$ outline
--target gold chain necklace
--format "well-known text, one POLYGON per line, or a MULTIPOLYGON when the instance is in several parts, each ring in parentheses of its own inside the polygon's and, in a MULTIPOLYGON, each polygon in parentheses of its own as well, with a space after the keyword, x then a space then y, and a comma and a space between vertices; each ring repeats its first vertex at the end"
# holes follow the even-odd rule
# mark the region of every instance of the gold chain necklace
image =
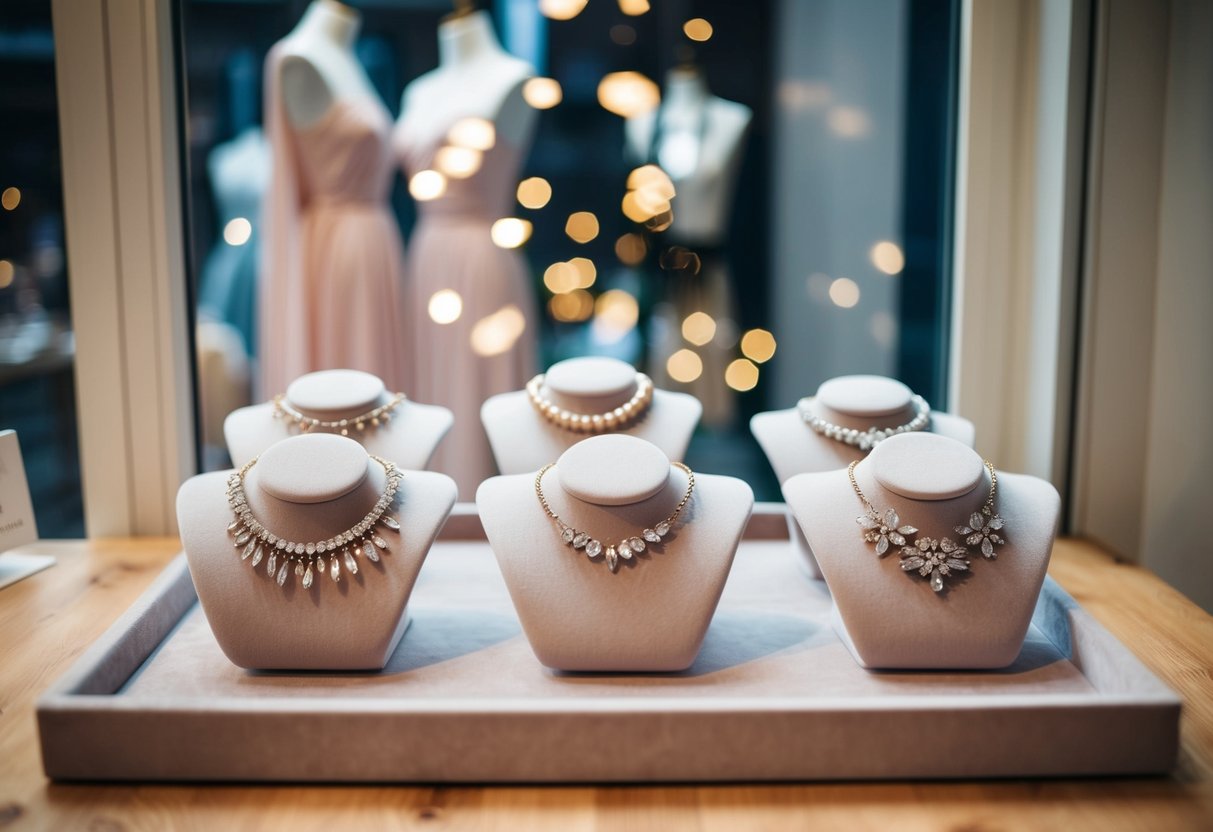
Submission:
POLYGON ((394 410, 408 398, 402 393, 396 393, 388 402, 362 414, 337 420, 322 420, 309 417, 287 403, 283 394, 275 395, 272 400, 274 418, 287 420, 303 433, 321 431, 339 432, 343 436, 348 436, 351 428, 361 432, 369 426, 374 428, 389 422, 394 410))
MULTIPOLYGON (((862 528, 864 540, 875 545, 876 554, 882 558, 892 546, 900 547, 900 565, 903 571, 929 579, 932 590, 938 593, 944 589, 944 578, 957 572, 968 571, 971 564, 965 547, 946 537, 940 538, 918 537, 911 546, 909 539, 918 535, 919 530, 911 524, 903 524, 895 509, 889 508, 882 515, 861 491, 854 474, 858 460, 851 463, 847 470, 850 483, 867 511, 855 519, 862 528)), ((989 560, 997 557, 995 546, 1007 543, 997 532, 1005 528, 1005 523, 995 510, 997 475, 989 460, 983 460, 991 481, 989 494, 980 511, 971 514, 967 524, 953 527, 967 546, 979 546, 983 556, 989 560)))
POLYGON ((535 493, 545 512, 557 525, 562 541, 576 550, 584 550, 587 557, 593 559, 604 554, 604 561, 612 572, 616 571, 619 560, 630 560, 633 556, 646 550, 648 544, 661 544, 672 529, 679 516, 691 498, 695 484, 694 474, 689 467, 679 461, 671 463, 687 475, 688 483, 685 493, 671 514, 665 519, 649 528, 644 528, 639 535, 624 538, 614 544, 604 544, 601 539, 567 524, 552 510, 542 490, 542 478, 556 463, 549 463, 539 470, 535 479, 535 493))

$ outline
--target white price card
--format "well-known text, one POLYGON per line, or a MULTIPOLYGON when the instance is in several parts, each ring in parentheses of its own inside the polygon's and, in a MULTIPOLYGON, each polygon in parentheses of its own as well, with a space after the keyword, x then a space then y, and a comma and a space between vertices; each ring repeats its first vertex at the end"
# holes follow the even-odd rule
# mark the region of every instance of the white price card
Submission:
MULTIPOLYGON (((0 553, 36 541, 38 536, 28 484, 16 432, 12 430, 0 431, 0 553)), ((0 554, 0 589, 53 564, 55 558, 49 556, 23 553, 0 554)))

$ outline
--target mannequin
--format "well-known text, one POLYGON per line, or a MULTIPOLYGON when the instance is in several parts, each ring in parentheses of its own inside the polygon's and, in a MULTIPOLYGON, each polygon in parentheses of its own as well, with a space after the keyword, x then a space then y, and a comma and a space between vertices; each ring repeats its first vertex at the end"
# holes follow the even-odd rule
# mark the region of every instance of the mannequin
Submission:
MULTIPOLYGON (((834 601, 834 627, 859 664, 872 668, 923 669, 976 669, 1005 667, 1014 661, 1022 646, 1046 572, 1059 517, 1060 498, 1051 484, 1030 476, 998 473, 994 511, 1003 518, 1005 544, 996 549, 997 558, 986 559, 978 546, 966 545, 970 569, 949 576, 941 593, 933 591, 928 580, 902 569, 899 547, 893 546, 880 558, 855 519, 865 511, 844 470, 796 475, 786 482, 782 491, 817 556, 834 601)), ((980 510, 989 492, 990 480, 980 456, 959 441, 928 433, 910 433, 886 439, 855 466, 854 475, 864 495, 882 513, 890 507, 899 513, 899 522, 918 528, 917 538, 946 539, 966 544, 954 527, 968 524, 970 515, 980 510)))
POLYGON ((265 120, 273 152, 273 169, 266 204, 259 302, 261 396, 269 398, 302 373, 337 367, 355 367, 379 375, 392 389, 408 389, 403 300, 403 251, 398 226, 386 203, 391 180, 390 117, 351 50, 361 22, 356 12, 335 0, 313 0, 295 30, 272 48, 266 60, 265 120))
POLYGON ((498 43, 488 13, 477 11, 447 17, 439 26, 440 65, 407 86, 393 141, 408 178, 426 170, 447 174, 442 195, 419 204, 419 220, 410 242, 409 332, 414 360, 415 396, 451 409, 455 416, 451 442, 435 458, 435 467, 453 476, 464 494, 472 494, 479 483, 494 472, 491 451, 477 418, 481 404, 492 395, 518 389, 534 374, 538 320, 535 295, 525 263, 517 251, 500 248, 492 242, 491 224, 514 213, 515 190, 538 115, 522 98, 523 83, 535 73, 530 65, 506 53, 498 43), (458 319, 438 324, 429 314, 430 299, 439 291, 454 291, 462 302, 458 319), (452 149, 472 163, 457 174, 443 164, 452 149), (505 314, 514 325, 478 331, 477 325, 505 314))
MULTIPOLYGON (((727 239, 734 190, 741 165, 745 138, 753 115, 748 107, 713 95, 700 68, 687 61, 667 74, 661 108, 629 119, 625 127, 628 149, 634 159, 659 165, 669 175, 675 187, 672 223, 662 243, 686 246, 699 255, 700 273, 690 276, 672 275, 670 303, 660 308, 654 328, 654 379, 660 386, 680 387, 664 371, 669 356, 685 345, 678 336, 683 319, 695 311, 705 312, 717 321, 734 320, 731 283, 724 245, 727 239)), ((697 349, 704 366, 700 377, 684 387, 703 402, 705 425, 729 425, 733 417, 735 396, 721 381, 727 364, 735 357, 734 344, 710 342, 697 349)))
MULTIPOLYGON (((449 478, 430 472, 404 471, 393 512, 402 526, 400 533, 377 527, 389 546, 377 564, 358 555, 359 573, 342 572, 339 583, 322 574, 308 590, 292 575, 282 587, 265 575, 265 564, 255 568, 241 558, 226 527, 234 518, 225 496, 229 470, 198 475, 184 483, 178 494, 177 513, 188 564, 204 612, 218 643, 230 660, 241 667, 263 669, 361 670, 382 668, 407 628, 406 604, 425 557, 455 501, 455 488, 449 478)), ((244 490, 253 513, 272 532, 301 541, 322 539, 354 526, 373 505, 384 490, 385 473, 356 442, 339 436, 313 435, 285 439, 265 452, 245 476, 244 490)))
MULTIPOLYGON (((496 477, 483 483, 477 493, 478 509, 525 633, 538 660, 547 667, 564 671, 678 671, 692 665, 718 602, 753 504, 753 494, 747 483, 728 477, 696 474, 693 494, 667 539, 609 570, 602 557, 592 559, 562 542, 558 528, 538 502, 533 474, 496 477)), ((631 536, 669 516, 686 491, 687 479, 656 446, 630 435, 603 435, 589 438, 567 449, 543 478, 542 487, 550 506, 565 522, 601 538, 604 543, 631 536)))
MULTIPOLYGON (((516 474, 534 471, 585 438, 586 434, 563 429, 546 420, 538 413, 526 391, 516 391, 495 396, 484 403, 480 414, 499 470, 504 474, 516 474)), ((585 357, 561 361, 549 368, 544 377, 543 396, 558 406, 579 413, 604 413, 620 406, 634 394, 637 388, 637 374, 632 366, 615 358, 585 357)), ((645 415, 619 433, 638 437, 654 444, 670 459, 682 460, 702 410, 698 401, 686 394, 654 390, 653 399, 645 415)))
MULTIPOLYGON (((391 460, 404 469, 419 470, 426 468, 434 452, 450 428, 453 417, 448 409, 405 400, 392 411, 390 420, 376 427, 369 426, 362 431, 349 429, 349 437, 360 443, 369 453, 391 460)), ((292 382, 285 392, 285 403, 305 416, 326 421, 336 421, 363 414, 389 402, 392 396, 380 379, 370 374, 352 370, 331 370, 308 374, 292 382)), ((274 417, 274 403, 265 402, 231 412, 224 422, 224 434, 233 464, 238 467, 279 441, 300 431, 288 420, 274 417)))
MULTIPOLYGON (((854 460, 861 459, 868 454, 858 448, 818 434, 809 428, 796 407, 760 413, 751 418, 750 428, 782 484, 796 474, 844 469, 854 460)), ((894 427, 908 423, 913 417, 912 391, 899 381, 879 376, 854 375, 837 377, 822 383, 815 394, 811 409, 814 414, 834 424, 859 430, 894 427)), ((970 447, 974 445, 975 433, 972 423, 960 417, 932 410, 927 430, 956 440, 970 447)), ((817 579, 821 574, 798 523, 789 516, 790 537, 809 575, 817 579)))

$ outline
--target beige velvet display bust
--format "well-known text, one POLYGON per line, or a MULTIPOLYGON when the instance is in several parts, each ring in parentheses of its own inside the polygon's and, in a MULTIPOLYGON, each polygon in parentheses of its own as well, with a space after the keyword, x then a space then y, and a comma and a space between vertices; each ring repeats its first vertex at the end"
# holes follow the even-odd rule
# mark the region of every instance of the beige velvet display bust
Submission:
MULTIPOLYGON (((526 390, 502 394, 489 398, 482 407, 481 416, 499 471, 504 474, 532 472, 555 459, 568 448, 586 438, 586 434, 564 429, 547 421, 534 407, 526 390)), ((637 391, 637 371, 626 362, 602 357, 585 357, 566 360, 553 365, 545 374, 542 395, 559 407, 582 414, 601 414, 615 409, 628 401, 637 391)), ((657 446, 672 460, 682 460, 702 412, 702 405, 693 397, 682 393, 654 390, 652 402, 646 414, 630 427, 616 433, 641 438, 657 446)))
MULTIPOLYGON (((1005 545, 995 547, 997 558, 985 559, 978 546, 968 546, 969 571, 947 576, 942 593, 933 591, 927 579, 901 568, 900 547, 893 546, 880 558, 855 519, 866 512, 844 470, 796 475, 783 485, 784 496, 812 546, 835 603, 835 629, 861 665, 872 668, 955 669, 999 668, 1012 664, 1021 649, 1046 572, 1058 522, 1060 499, 1052 485, 1038 478, 999 472, 995 512, 1003 518, 1005 545)), ((934 434, 914 433, 891 437, 879 444, 853 471, 860 489, 881 514, 892 507, 902 523, 918 528, 917 538, 949 539, 965 545, 955 526, 966 526, 988 497, 990 480, 980 456, 961 442, 934 434)))
MULTIPOLYGON (((453 415, 447 408, 404 400, 392 413, 388 423, 360 431, 350 427, 348 436, 363 445, 369 453, 388 459, 404 469, 423 470, 453 423, 453 415)), ((327 370, 307 374, 291 382, 285 394, 286 403, 307 417, 328 421, 336 421, 361 415, 388 402, 393 394, 376 375, 354 370, 327 370)), ((232 411, 224 422, 224 433, 229 453, 234 465, 239 467, 275 443, 300 432, 288 419, 274 418, 273 403, 262 403, 232 411)))
MULTIPOLYGON (((558 527, 538 503, 534 473, 490 478, 478 489, 477 504, 486 533, 499 564, 523 629, 538 660, 547 667, 565 671, 679 671, 693 664, 718 602, 754 503, 749 485, 735 478, 697 474, 694 493, 668 537, 610 571, 602 556, 593 559, 562 541, 558 527)), ((632 436, 607 435, 589 438, 568 449, 542 479, 543 491, 553 511, 566 523, 606 543, 641 534, 670 515, 686 491, 687 478, 657 446, 632 436)))
MULTIPOLYGON (((750 421, 751 430, 761 447, 781 484, 797 474, 837 470, 866 455, 866 451, 816 433, 807 425, 796 407, 788 409, 758 413, 750 421)), ((901 382, 886 377, 869 375, 854 375, 834 378, 821 383, 809 406, 814 414, 836 425, 863 431, 872 428, 891 428, 908 423, 915 415, 911 390, 901 382)), ((970 447, 974 444, 974 427, 967 419, 933 410, 927 431, 952 438, 970 447)), ((789 530, 793 545, 809 575, 815 578, 821 577, 820 570, 798 524, 789 517, 789 530)))
MULTIPOLYGON (((317 576, 310 590, 292 573, 282 587, 266 574, 266 562, 255 568, 241 558, 227 527, 235 519, 227 500, 226 486, 231 470, 196 475, 182 485, 177 498, 178 521, 190 571, 204 613, 220 647, 235 665, 253 669, 363 670, 382 669, 407 627, 407 602, 429 548, 453 506, 457 490, 451 478, 432 472, 403 471, 392 513, 403 527, 398 533, 378 525, 377 529, 389 546, 376 563, 359 554, 357 575, 343 569, 336 584, 327 573, 317 576)), ((244 491, 254 516, 276 536, 302 542, 328 539, 354 526, 372 509, 385 487, 385 470, 352 439, 326 434, 288 438, 268 449, 245 475, 244 491)))

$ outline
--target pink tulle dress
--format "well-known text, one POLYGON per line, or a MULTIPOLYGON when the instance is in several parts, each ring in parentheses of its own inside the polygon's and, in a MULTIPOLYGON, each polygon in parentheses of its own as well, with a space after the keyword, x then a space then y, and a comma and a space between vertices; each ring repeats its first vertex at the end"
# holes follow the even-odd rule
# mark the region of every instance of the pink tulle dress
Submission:
POLYGON ((403 248, 398 225, 386 202, 395 169, 390 143, 391 117, 378 99, 337 100, 315 124, 296 129, 288 120, 278 83, 282 55, 276 46, 266 58, 265 120, 272 153, 272 173, 263 208, 263 244, 259 294, 259 390, 263 397, 284 391, 289 382, 308 371, 345 368, 377 374, 391 390, 409 390, 403 286, 403 248))
MULTIPOLYGON (((480 418, 480 407, 489 396, 520 389, 536 371, 536 302, 524 259, 517 251, 498 247, 491 239, 491 226, 496 220, 511 215, 523 152, 498 137, 493 147, 484 152, 479 170, 466 179, 448 178, 445 192, 437 199, 418 203, 419 219, 409 243, 407 304, 410 314, 408 333, 411 340, 413 389, 416 399, 450 408, 455 415, 454 427, 436 454, 431 467, 456 479, 461 500, 472 500, 479 483, 497 472, 480 418), (457 320, 438 324, 430 314, 430 299, 444 288, 457 292, 463 307, 457 320)), ((411 135, 407 117, 398 126, 392 139, 407 176, 434 167, 435 154, 444 144, 446 131, 430 138, 411 135)), ((438 310, 440 319, 449 318, 449 308, 438 310)))

